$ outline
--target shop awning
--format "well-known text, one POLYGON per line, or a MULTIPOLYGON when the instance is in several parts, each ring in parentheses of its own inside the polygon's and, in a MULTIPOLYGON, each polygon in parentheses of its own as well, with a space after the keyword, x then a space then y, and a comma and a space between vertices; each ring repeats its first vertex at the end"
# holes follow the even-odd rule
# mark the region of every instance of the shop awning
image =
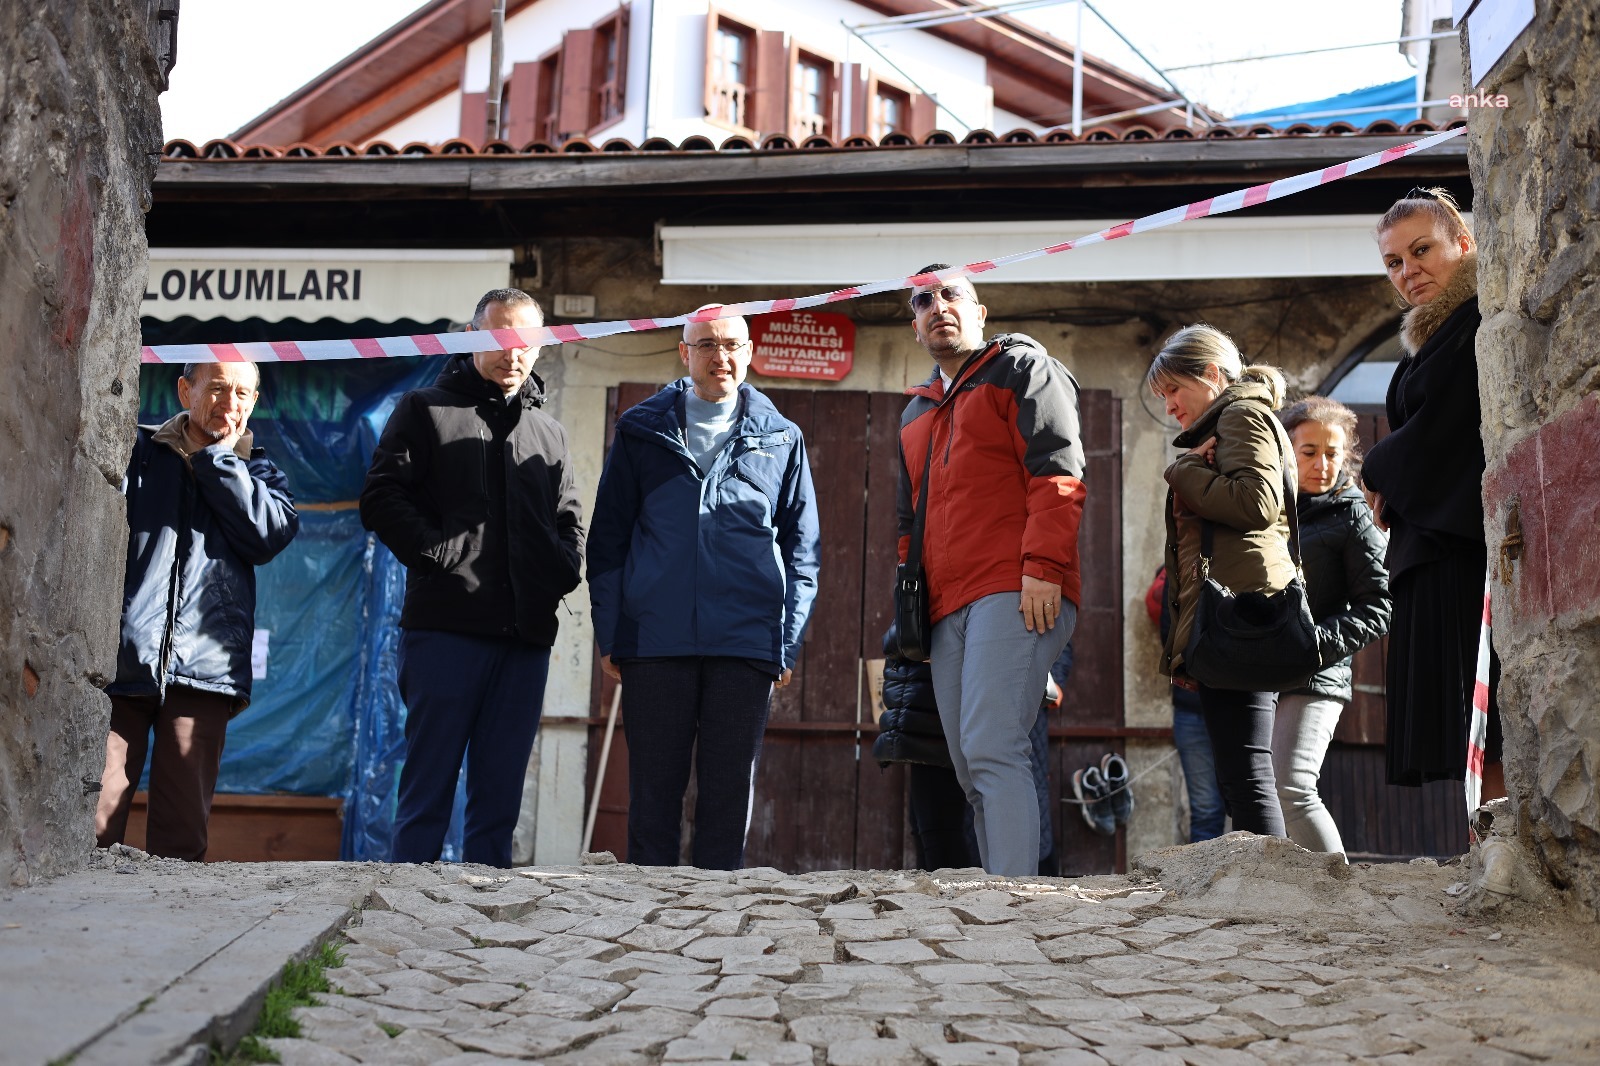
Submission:
MULTIPOLYGON (((1077 220, 1062 221, 714 226, 664 226, 661 230, 665 284, 708 284, 838 286, 907 275, 929 263, 975 262, 1077 238, 1126 220, 1077 220)), ((1383 274, 1374 234, 1377 215, 1245 216, 1201 219, 1007 267, 985 277, 985 283, 1013 283, 1373 276, 1383 274)))
POLYGON ((204 320, 261 318, 269 321, 334 319, 342 321, 372 320, 467 321, 483 292, 510 284, 511 249, 274 249, 252 248, 151 248, 148 280, 141 309, 141 315, 165 321, 187 316, 204 320))

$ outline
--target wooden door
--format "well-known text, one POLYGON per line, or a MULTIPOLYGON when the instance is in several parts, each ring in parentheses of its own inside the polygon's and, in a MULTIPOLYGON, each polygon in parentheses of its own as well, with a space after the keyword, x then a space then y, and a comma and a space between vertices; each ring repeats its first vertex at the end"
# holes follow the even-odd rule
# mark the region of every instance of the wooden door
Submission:
MULTIPOLYGON (((900 868, 911 864, 903 766, 880 767, 869 757, 874 729, 865 663, 883 657, 882 638, 892 616, 890 593, 896 556, 895 498, 899 467, 898 426, 906 399, 902 394, 766 388, 762 390, 805 434, 820 511, 822 555, 818 597, 792 684, 775 694, 758 776, 745 862, 793 871, 900 868)), ((1120 402, 1107 391, 1085 390, 1082 401, 1090 493, 1079 544, 1084 558, 1084 592, 1075 644, 1077 662, 1064 715, 1052 724, 1051 774, 1057 853, 1068 857, 1072 872, 1111 872, 1123 859, 1118 841, 1092 835, 1074 809, 1059 804, 1070 772, 1120 745, 1123 729, 1120 402)), ((620 728, 614 732, 592 847, 626 856, 627 750, 620 728)), ((595 670, 590 751, 592 789, 614 684, 595 670)), ((656 391, 656 387, 629 383, 611 390, 612 418, 656 391)))

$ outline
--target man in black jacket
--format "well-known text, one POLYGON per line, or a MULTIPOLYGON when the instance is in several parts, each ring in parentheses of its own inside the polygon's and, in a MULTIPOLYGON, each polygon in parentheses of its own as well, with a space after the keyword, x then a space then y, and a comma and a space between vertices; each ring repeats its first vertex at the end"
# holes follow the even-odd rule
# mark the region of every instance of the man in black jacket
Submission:
MULTIPOLYGON (((462 759, 468 756, 464 860, 508 868, 525 771, 537 730, 560 600, 578 585, 585 540, 564 429, 541 411, 544 385, 532 372, 537 346, 452 356, 431 387, 411 391, 399 400, 374 453, 359 504, 362 520, 408 569, 397 680, 407 709, 406 746, 391 853, 392 861, 431 862, 440 857, 462 759)), ((473 316, 472 329, 538 328, 543 322, 539 304, 519 289, 495 289, 482 297, 473 316)))
POLYGON ((113 701, 106 761, 96 813, 97 842, 103 848, 123 841, 135 791, 149 754, 151 776, 145 847, 154 855, 203 862, 208 848, 208 819, 229 720, 250 702, 255 601, 255 567, 267 563, 287 546, 298 531, 298 518, 285 476, 254 444, 247 422, 258 396, 259 372, 253 363, 187 364, 177 386, 183 411, 160 426, 139 426, 123 485, 129 530, 116 679, 105 689, 113 701))

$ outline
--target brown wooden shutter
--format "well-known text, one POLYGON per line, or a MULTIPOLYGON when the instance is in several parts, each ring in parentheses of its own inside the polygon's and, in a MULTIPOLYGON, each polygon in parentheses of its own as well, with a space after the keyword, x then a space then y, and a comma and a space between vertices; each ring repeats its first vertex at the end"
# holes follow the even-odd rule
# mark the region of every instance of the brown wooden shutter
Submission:
POLYGON ((787 132, 789 125, 790 102, 789 97, 790 70, 789 55, 782 31, 763 30, 757 32, 754 79, 749 123, 759 136, 787 132))
POLYGON ((505 91, 505 107, 507 111, 506 138, 514 146, 521 147, 536 139, 538 118, 541 113, 538 96, 540 63, 536 62, 514 63, 510 81, 505 91))
MULTIPOLYGON (((846 66, 846 76, 850 99, 850 114, 840 133, 839 139, 853 135, 870 135, 871 105, 870 93, 874 80, 868 78, 865 66, 853 63, 846 66)), ((841 89, 841 102, 844 89, 841 89)))
POLYGON ((719 15, 718 10, 712 6, 708 11, 706 22, 703 83, 704 89, 704 106, 706 116, 716 116, 718 104, 715 81, 715 61, 719 15))
POLYGON ((615 79, 615 98, 616 110, 615 117, 619 118, 625 113, 630 30, 630 13, 628 5, 623 5, 617 19, 616 33, 617 37, 617 67, 615 79))
POLYGON ((487 115, 487 92, 464 93, 461 99, 459 136, 473 145, 480 145, 485 138, 487 115))
POLYGON ((920 140, 936 129, 938 124, 936 104, 932 98, 920 93, 913 93, 910 98, 908 132, 914 137, 920 140))
POLYGON ((560 92, 559 133, 562 139, 583 135, 593 123, 593 69, 595 34, 593 29, 570 30, 563 39, 561 64, 560 92))
POLYGON ((835 61, 830 64, 829 85, 830 98, 825 115, 828 127, 825 134, 836 143, 844 138, 846 117, 843 112, 845 64, 835 61))

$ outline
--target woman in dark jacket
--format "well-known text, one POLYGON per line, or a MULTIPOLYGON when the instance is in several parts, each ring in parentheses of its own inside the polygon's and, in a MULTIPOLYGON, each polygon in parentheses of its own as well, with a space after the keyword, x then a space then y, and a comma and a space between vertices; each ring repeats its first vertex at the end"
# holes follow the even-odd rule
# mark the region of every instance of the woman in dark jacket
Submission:
MULTIPOLYGON (((1411 308, 1402 321, 1401 340, 1407 354, 1398 365, 1385 404, 1391 433, 1372 447, 1362 469, 1380 526, 1391 532, 1386 559, 1395 607, 1387 660, 1387 762, 1389 783, 1409 786, 1464 777, 1487 564, 1481 489, 1485 467, 1474 340, 1481 320, 1476 293, 1476 264, 1474 239, 1447 191, 1440 189, 1415 189, 1386 212, 1378 227, 1380 252, 1391 282, 1411 308)), ((1490 659, 1489 730, 1483 799, 1505 795, 1499 757, 1498 658, 1490 659)))
POLYGON ((1167 468, 1167 595, 1175 619, 1164 644, 1163 669, 1178 684, 1198 690, 1207 731, 1211 738, 1218 781, 1235 829, 1283 837, 1284 825, 1275 786, 1270 749, 1276 691, 1215 690, 1188 677, 1184 661, 1199 597, 1199 565, 1204 524, 1211 524, 1214 540, 1209 575, 1236 593, 1282 591, 1296 575, 1288 548, 1288 510, 1295 504, 1283 473, 1290 442, 1273 412, 1282 405, 1284 385, 1280 372, 1268 366, 1244 366, 1234 342, 1220 331, 1201 323, 1182 329, 1167 341, 1147 372, 1147 383, 1183 429, 1173 443, 1186 451, 1167 468))
POLYGON ((1340 832, 1317 792, 1320 770, 1342 711, 1352 698, 1352 654, 1387 633, 1391 610, 1383 558, 1387 545, 1361 492, 1351 482, 1351 467, 1359 457, 1355 414, 1339 402, 1315 395, 1290 406, 1280 416, 1293 444, 1298 473, 1297 507, 1300 525, 1302 565, 1323 668, 1302 687, 1279 695, 1272 742, 1274 773, 1289 839, 1311 852, 1343 853, 1340 832))

